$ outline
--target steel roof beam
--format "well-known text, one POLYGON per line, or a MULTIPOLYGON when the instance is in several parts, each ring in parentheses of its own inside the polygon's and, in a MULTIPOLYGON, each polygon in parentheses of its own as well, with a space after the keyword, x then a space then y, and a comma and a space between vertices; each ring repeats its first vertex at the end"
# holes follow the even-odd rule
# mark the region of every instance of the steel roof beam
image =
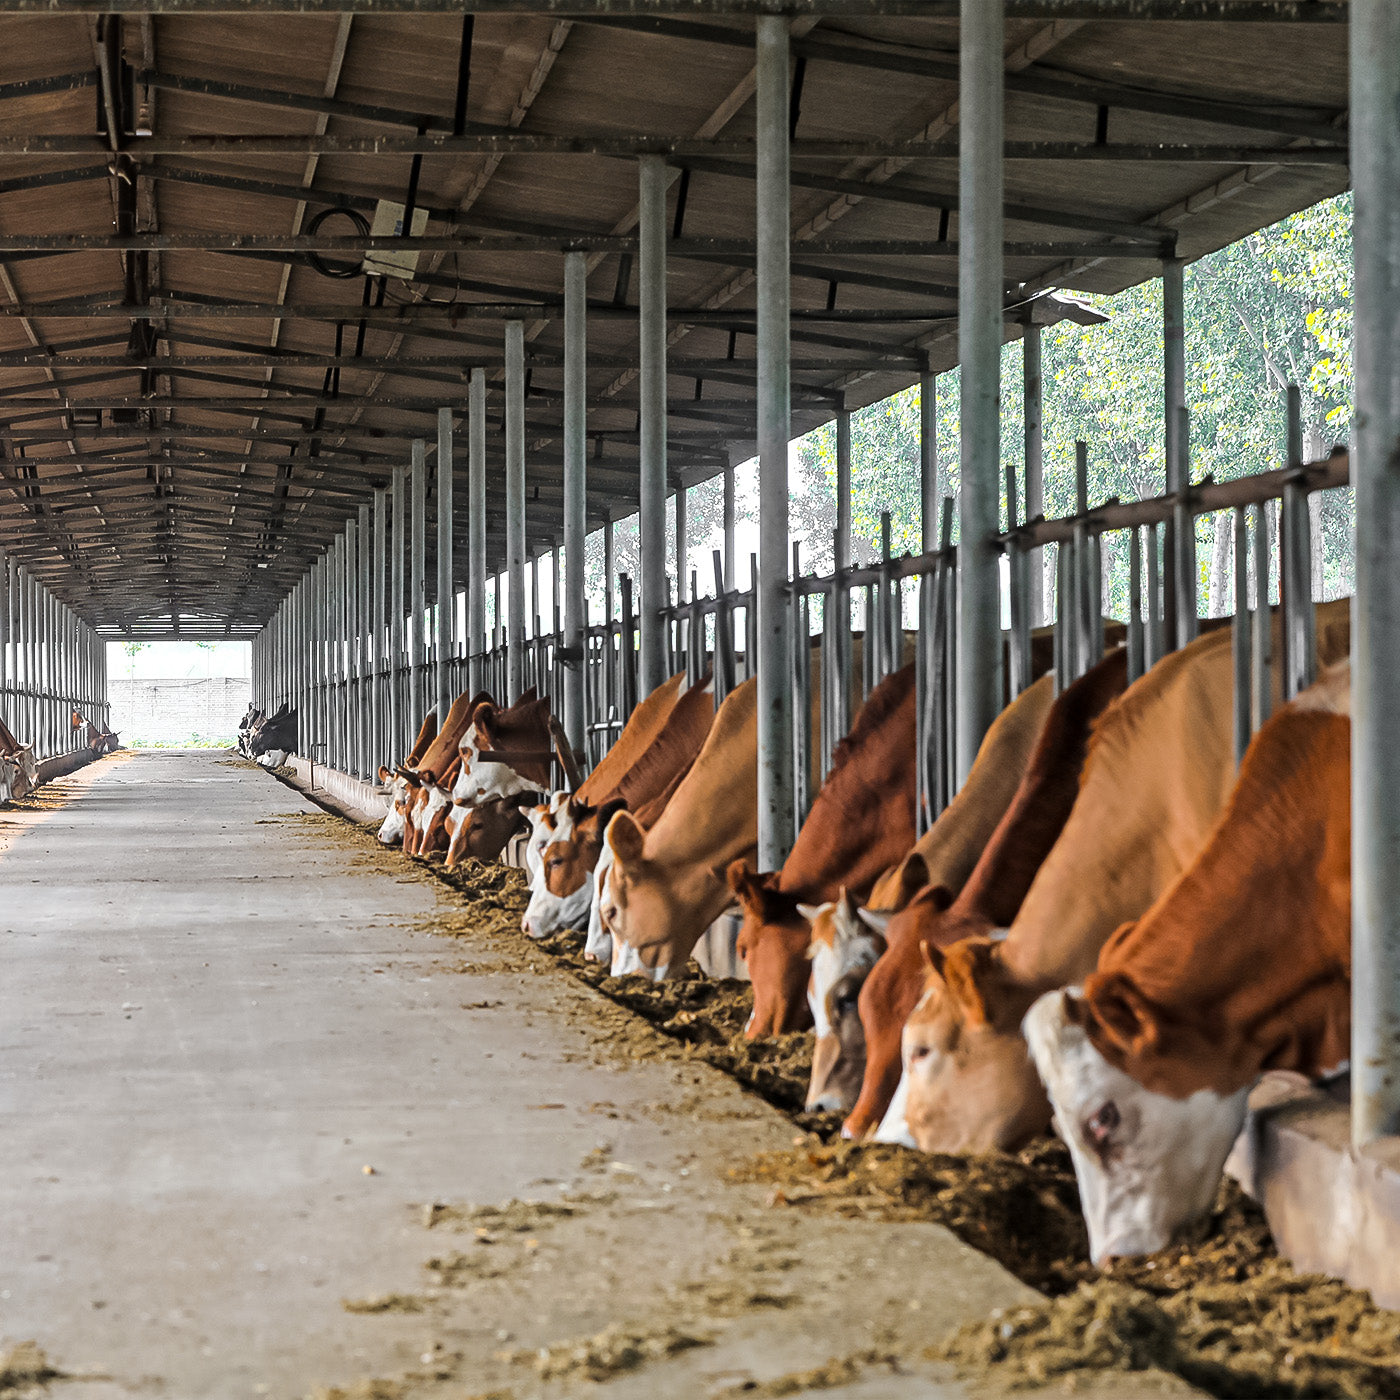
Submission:
MULTIPOLYGON (((1194 23, 1344 23, 1346 6, 1334 0, 1005 0, 1008 19, 1075 19, 1104 22, 1166 21, 1194 23)), ((695 8, 681 0, 279 0, 262 8, 264 13, 341 14, 517 14, 543 17, 668 16, 695 8)), ((899 17, 948 22, 959 19, 959 0, 705 0, 705 13, 748 17, 763 14, 841 18, 899 17)), ((247 0, 81 0, 0 0, 0 13, 48 15, 75 14, 206 14, 211 11, 246 10, 247 0)))

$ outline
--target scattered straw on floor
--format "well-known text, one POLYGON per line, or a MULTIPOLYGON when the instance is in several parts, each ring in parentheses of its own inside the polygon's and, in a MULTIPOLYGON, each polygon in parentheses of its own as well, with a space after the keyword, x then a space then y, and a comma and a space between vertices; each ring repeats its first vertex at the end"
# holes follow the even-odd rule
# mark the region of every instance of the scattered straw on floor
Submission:
POLYGON ((535 1350, 517 1350, 504 1359, 533 1366, 540 1378, 547 1380, 574 1378, 600 1382, 653 1361, 669 1358, 681 1352, 710 1344, 712 1339, 707 1335, 670 1325, 662 1325, 651 1328, 612 1324, 592 1336, 574 1339, 535 1350))
POLYGON ((50 1381, 61 1378, 65 1374, 55 1367, 44 1352, 33 1340, 21 1342, 10 1348, 0 1352, 0 1398, 6 1400, 29 1393, 33 1387, 45 1385, 50 1381))

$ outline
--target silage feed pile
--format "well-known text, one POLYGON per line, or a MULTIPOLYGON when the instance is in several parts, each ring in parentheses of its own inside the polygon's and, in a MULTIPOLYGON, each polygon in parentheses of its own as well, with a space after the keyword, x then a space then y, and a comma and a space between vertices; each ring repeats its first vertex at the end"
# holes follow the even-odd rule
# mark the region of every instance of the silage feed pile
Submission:
MULTIPOLYGON (((1019 1152, 960 1157, 836 1139, 839 1116, 802 1114, 812 1054, 810 1033, 745 1040, 753 993, 747 982, 707 980, 699 971, 655 985, 641 976, 617 977, 582 956, 583 936, 572 931, 533 941, 519 931, 529 891, 523 870, 467 860, 453 872, 434 858, 409 863, 453 888, 460 907, 424 922, 423 928, 451 936, 484 935, 508 941, 514 957, 542 952, 628 1013, 607 1018, 618 1051, 636 1059, 679 1053, 704 1060, 738 1079, 808 1130, 790 1151, 761 1154, 733 1171, 734 1180, 767 1186, 772 1207, 824 1211, 848 1217, 940 1223, 1048 1298, 1043 1302, 1000 1313, 937 1342, 927 1355, 997 1384, 1031 1387, 1086 1371, 1164 1370, 1218 1396, 1371 1397, 1400 1400, 1400 1315, 1374 1307, 1368 1295, 1326 1278, 1299 1274, 1279 1258, 1260 1210, 1228 1181, 1206 1226, 1195 1241, 1146 1258, 1114 1262, 1102 1271, 1091 1265, 1070 1157, 1060 1141, 1046 1136, 1019 1152)), ((403 872, 399 854, 376 848, 403 872)), ((358 846, 373 836, 360 830, 353 839, 358 846)))

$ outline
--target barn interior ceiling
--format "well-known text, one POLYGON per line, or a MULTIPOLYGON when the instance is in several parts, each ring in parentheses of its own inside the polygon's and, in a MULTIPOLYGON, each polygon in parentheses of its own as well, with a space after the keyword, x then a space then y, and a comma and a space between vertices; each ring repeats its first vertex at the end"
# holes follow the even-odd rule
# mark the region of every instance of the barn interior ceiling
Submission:
MULTIPOLYGON (((668 165, 669 468, 673 484, 692 485, 751 455, 755 396, 753 14, 764 5, 557 0, 454 5, 418 0, 225 9, 177 0, 122 14, 75 0, 0 0, 0 546, 107 635, 251 636, 349 517, 434 428, 439 406, 465 416, 469 370, 487 370, 490 567, 503 560, 503 324, 523 320, 527 347, 527 526, 532 552, 550 547, 562 532, 562 253, 588 252, 589 528, 636 509, 638 433, 636 247, 639 155, 663 155, 668 165)), ((1083 312, 1053 289, 1118 290, 1159 273, 1163 257, 1195 258, 1348 186, 1346 5, 1323 0, 1009 0, 1006 57, 1006 334, 1083 312)), ((785 6, 792 28, 793 435, 956 363, 957 241, 957 4, 809 0, 785 6)))

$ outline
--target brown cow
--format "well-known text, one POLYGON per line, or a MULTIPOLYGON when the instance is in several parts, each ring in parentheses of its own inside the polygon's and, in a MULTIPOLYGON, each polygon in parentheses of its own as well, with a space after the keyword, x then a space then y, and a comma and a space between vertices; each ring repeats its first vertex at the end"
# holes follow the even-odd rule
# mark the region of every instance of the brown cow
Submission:
MULTIPOLYGON (((1121 922, 1139 917, 1197 856, 1234 783, 1232 637, 1227 629, 1207 635, 1160 662, 1105 713, 1096 729, 1078 798, 1060 839, 1049 854, 1004 939, 970 938, 953 945, 929 974, 926 993, 905 1027, 904 1048, 909 1084, 908 1114, 921 1146, 929 1150, 982 1150, 1015 1145, 1050 1123, 1049 1105, 1021 1035, 1020 1023, 1037 996, 1080 981, 1092 971, 1106 938, 1121 922)), ((1318 649, 1325 663, 1347 654, 1349 607, 1345 601, 1317 608, 1318 649)), ((1274 655, 1280 654, 1281 618, 1274 616, 1274 655)))
POLYGON ((701 752, 650 831, 643 828, 631 812, 617 812, 606 830, 612 860, 600 906, 601 920, 613 937, 613 971, 634 970, 633 961, 655 980, 681 971, 700 936, 729 903, 730 893, 722 874, 732 861, 753 854, 757 839, 757 682, 752 678, 736 688, 721 705, 701 752))
MULTIPOLYGON (((376 838, 385 845, 401 843, 404 833, 404 819, 411 790, 408 780, 400 773, 392 773, 382 764, 378 770, 379 783, 390 785, 390 806, 376 838)), ((401 766, 410 769, 417 769, 439 729, 435 708, 425 716, 411 750, 401 766)))
MULTIPOLYGON (((932 882, 956 892, 962 888, 1015 793, 1054 697, 1054 679, 1044 675, 1013 701, 988 730, 966 783, 894 873, 878 882, 871 899, 874 908, 896 909, 908 901, 885 894, 932 882)), ((924 963, 917 941, 893 941, 866 978, 858 996, 865 1064, 860 1095, 843 1128, 843 1136, 865 1137, 882 1120, 900 1078, 900 1037, 906 1017, 920 998, 924 980, 924 963)))
MULTIPOLYGON (((620 810, 631 810, 644 825, 651 825, 660 814, 661 806, 689 770, 711 728, 715 714, 712 682, 705 680, 691 687, 674 705, 649 744, 635 758, 610 789, 594 788, 594 799, 573 801, 557 825, 559 833, 541 850, 541 868, 533 875, 531 901, 522 919, 522 929, 532 936, 541 936, 561 928, 583 926, 589 914, 595 884, 593 876, 605 848, 603 836, 611 817, 620 810)), ((610 956, 610 948, 589 947, 585 954, 598 959, 610 956)))
POLYGON ((1140 920, 1121 926, 1104 947, 1083 991, 1047 992, 1027 1013, 1025 1034, 1074 1160, 1095 1261, 1165 1248, 1179 1228, 1204 1214, 1214 1200, 1225 1160, 1244 1120, 1249 1089, 1265 1069, 1287 1069, 1313 1076, 1335 1068, 1350 1052, 1351 890, 1350 720, 1313 695, 1304 707, 1289 705, 1260 730, 1246 755, 1232 797, 1195 862, 1140 920))
POLYGON ((523 808, 535 802, 539 794, 532 790, 503 797, 491 798, 467 810, 465 816, 451 833, 444 864, 451 869, 468 856, 483 862, 497 860, 510 839, 527 828, 528 824, 523 808))
POLYGON ((734 862, 726 876, 744 914, 738 945, 754 987, 754 1008, 746 1032, 750 1036, 802 1029, 813 1022, 807 998, 812 927, 798 906, 832 901, 842 887, 856 900, 864 899, 879 875, 908 851, 915 839, 915 765, 910 761, 915 743, 915 667, 910 664, 891 674, 872 691, 849 734, 837 747, 831 768, 780 871, 754 875, 745 862, 734 862))
POLYGON ((420 843, 420 831, 426 830, 436 813, 447 805, 446 791, 438 785, 458 757, 458 747, 476 708, 491 699, 485 691, 469 696, 465 691, 455 698, 446 717, 415 766, 401 765, 398 771, 412 791, 405 804, 403 846, 405 853, 416 854, 420 843))
MULTIPOLYGON (((955 893, 940 883, 929 884, 899 913, 889 920, 884 933, 891 943, 919 948, 925 959, 965 938, 985 935, 1012 922, 1041 865, 1061 833, 1075 803, 1093 724, 1108 706, 1123 693, 1127 683, 1126 649, 1118 648, 1058 696, 1049 711, 1017 791, 961 891, 955 893)), ((884 1140, 907 1141, 907 1132, 896 1108, 878 1135, 884 1140)))

